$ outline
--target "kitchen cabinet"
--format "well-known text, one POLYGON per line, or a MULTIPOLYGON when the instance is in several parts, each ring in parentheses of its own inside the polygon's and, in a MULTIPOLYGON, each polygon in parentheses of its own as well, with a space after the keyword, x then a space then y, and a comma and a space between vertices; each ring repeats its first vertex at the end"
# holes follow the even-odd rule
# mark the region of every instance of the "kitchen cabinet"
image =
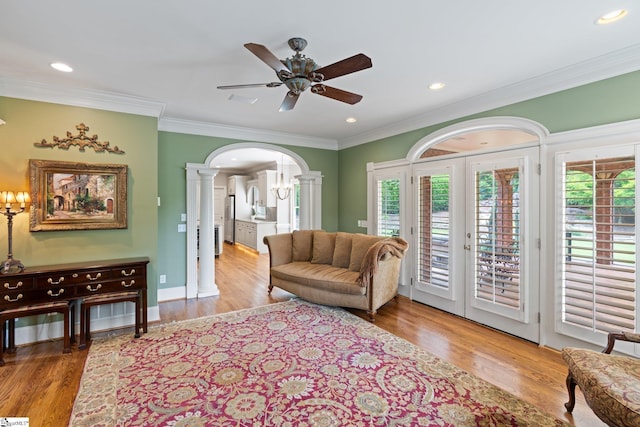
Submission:
POLYGON ((276 207, 277 203, 276 197, 271 189, 276 185, 277 172, 274 170, 264 170, 257 172, 258 180, 259 197, 258 198, 258 205, 262 207, 276 207))
POLYGON ((235 224, 236 238, 236 242, 262 253, 268 253, 268 248, 263 242, 264 236, 269 235, 276 234, 276 223, 273 221, 252 221, 236 220, 235 224))

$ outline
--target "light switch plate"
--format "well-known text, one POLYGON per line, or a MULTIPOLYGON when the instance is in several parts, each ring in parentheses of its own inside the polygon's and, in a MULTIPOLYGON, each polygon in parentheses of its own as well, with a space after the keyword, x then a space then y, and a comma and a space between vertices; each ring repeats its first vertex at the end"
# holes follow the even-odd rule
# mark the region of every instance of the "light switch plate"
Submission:
POLYGON ((178 232, 186 232, 186 224, 178 224, 178 232))
POLYGON ((187 217, 186 213, 181 213, 181 220, 182 222, 186 222, 187 218, 187 217))
POLYGON ((359 220, 357 221, 358 227, 363 228, 367 228, 368 226, 367 220, 359 220))

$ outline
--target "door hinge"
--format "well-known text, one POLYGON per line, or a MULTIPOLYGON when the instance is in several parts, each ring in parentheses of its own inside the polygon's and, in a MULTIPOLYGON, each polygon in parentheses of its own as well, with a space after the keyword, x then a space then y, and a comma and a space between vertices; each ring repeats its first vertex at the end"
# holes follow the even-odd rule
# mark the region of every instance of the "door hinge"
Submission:
POLYGON ((537 240, 537 248, 540 249, 541 249, 541 240, 539 237, 537 240))
POLYGON ((414 280, 412 276, 410 279, 410 286, 413 286, 414 280))
POLYGON ((541 323, 541 314, 539 311, 537 314, 538 323, 541 323))
POLYGON ((413 184, 414 180, 414 178, 412 175, 410 178, 410 184, 413 184))
POLYGON ((413 230, 413 226, 411 226, 410 229, 410 233, 412 236, 414 231, 413 230))
POLYGON ((537 166, 537 171, 538 175, 541 175, 541 163, 538 163, 537 166))

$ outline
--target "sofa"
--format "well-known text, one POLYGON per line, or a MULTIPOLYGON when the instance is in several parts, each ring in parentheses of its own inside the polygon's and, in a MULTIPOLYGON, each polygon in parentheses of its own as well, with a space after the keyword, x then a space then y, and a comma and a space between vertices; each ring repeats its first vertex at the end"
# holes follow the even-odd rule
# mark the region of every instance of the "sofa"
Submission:
POLYGON ((400 238, 387 238, 356 233, 336 232, 332 233, 320 230, 297 230, 290 233, 265 236, 263 240, 268 248, 270 259, 270 272, 269 295, 274 286, 290 292, 303 299, 314 303, 366 310, 370 320, 374 321, 378 309, 397 296, 401 262, 408 247, 407 242, 400 238))

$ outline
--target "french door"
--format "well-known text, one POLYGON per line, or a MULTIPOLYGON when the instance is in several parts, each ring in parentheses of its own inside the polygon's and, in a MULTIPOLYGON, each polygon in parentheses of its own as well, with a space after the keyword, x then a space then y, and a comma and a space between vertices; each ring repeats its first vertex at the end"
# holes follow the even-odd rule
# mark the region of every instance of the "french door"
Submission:
POLYGON ((413 235, 415 262, 413 298, 422 302, 535 342, 539 342, 538 303, 539 227, 538 223, 539 177, 538 172, 539 156, 537 147, 426 163, 416 166, 413 172, 415 217, 413 235))

